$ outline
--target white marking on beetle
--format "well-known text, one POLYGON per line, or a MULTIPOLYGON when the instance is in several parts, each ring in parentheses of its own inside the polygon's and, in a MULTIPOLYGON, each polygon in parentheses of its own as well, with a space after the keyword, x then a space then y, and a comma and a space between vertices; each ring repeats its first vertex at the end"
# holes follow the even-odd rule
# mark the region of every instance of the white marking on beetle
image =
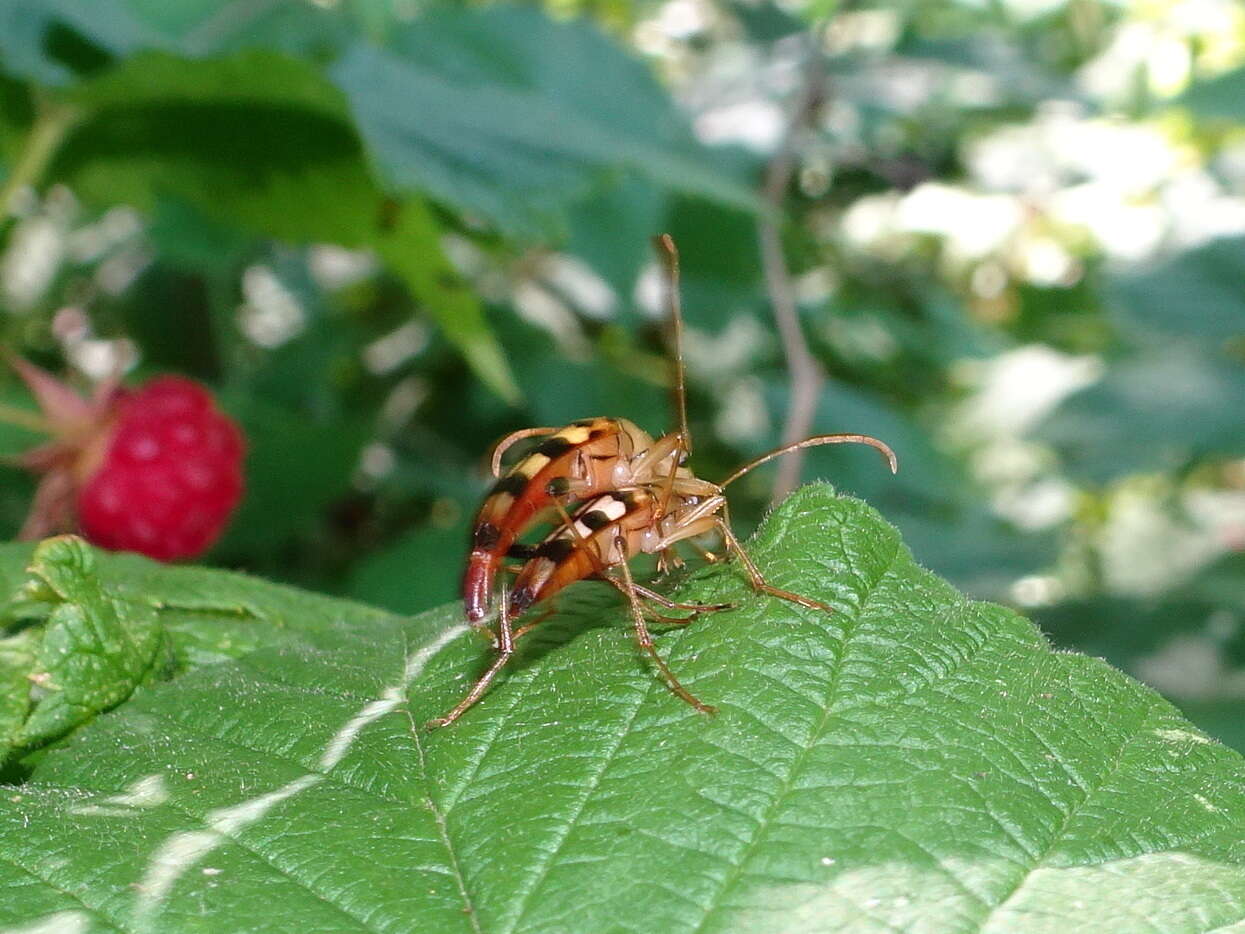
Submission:
POLYGON ((456 624, 406 658, 401 680, 384 691, 380 698, 369 703, 341 727, 328 742, 319 760, 319 771, 303 775, 270 792, 207 813, 203 819, 206 829, 174 833, 158 848, 149 861, 142 880, 136 887, 138 893, 134 911, 134 924, 140 930, 152 930, 153 915, 178 880, 190 867, 261 819, 274 807, 295 795, 322 782, 328 772, 342 761, 363 729, 401 704, 407 688, 420 674, 434 655, 469 629, 466 624, 456 624))
POLYGON ((550 462, 550 458, 543 454, 535 453, 530 455, 521 462, 520 466, 524 474, 529 477, 533 476, 542 469, 550 462))
MULTIPOLYGON (((612 522, 616 521, 626 513, 627 507, 623 501, 607 493, 591 503, 588 509, 584 510, 583 515, 594 512, 601 513, 612 522)), ((577 519, 573 525, 581 538, 588 538, 595 534, 594 530, 584 523, 582 519, 577 519)), ((569 532, 563 534, 569 536, 569 532)))

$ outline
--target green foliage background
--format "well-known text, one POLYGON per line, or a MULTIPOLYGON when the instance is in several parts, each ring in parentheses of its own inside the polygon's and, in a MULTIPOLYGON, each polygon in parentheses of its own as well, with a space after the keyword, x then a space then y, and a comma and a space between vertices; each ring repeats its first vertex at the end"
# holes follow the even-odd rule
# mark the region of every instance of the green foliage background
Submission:
MULTIPOLYGON (((504 431, 595 414, 625 415, 656 431, 667 426, 661 335, 636 295, 654 231, 671 231, 683 249, 696 468, 711 479, 776 442, 789 391, 757 248, 760 181, 780 133, 754 133, 794 111, 811 31, 824 15, 824 100, 795 141, 796 172, 783 198, 782 235, 810 348, 828 374, 814 429, 872 432, 899 450, 901 475, 886 476, 870 451, 813 451, 805 471, 866 498, 899 526, 918 559, 970 593, 1026 608, 1062 647, 1081 647, 1157 684, 1212 734, 1242 744, 1245 449, 1245 222, 1245 19, 1233 4, 1208 4, 1202 21, 1178 4, 946 4, 593 3, 505 4, 182 0, 0 0, 0 182, 5 212, 0 270, 0 341, 50 368, 88 372, 116 353, 133 360, 136 377, 172 369, 209 383, 249 435, 249 498, 209 562, 411 613, 452 598, 469 516, 485 484, 479 456, 504 431), (1064 363, 1017 376, 1000 365, 1021 358, 1064 363)), ((18 471, 0 474, 0 538, 17 529, 32 488, 18 471)), ((746 528, 764 513, 768 478, 760 473, 738 489, 731 508, 746 528)), ((0 402, 28 404, 12 377, 0 373, 0 402)), ((5 452, 34 439, 3 428, 5 452)))

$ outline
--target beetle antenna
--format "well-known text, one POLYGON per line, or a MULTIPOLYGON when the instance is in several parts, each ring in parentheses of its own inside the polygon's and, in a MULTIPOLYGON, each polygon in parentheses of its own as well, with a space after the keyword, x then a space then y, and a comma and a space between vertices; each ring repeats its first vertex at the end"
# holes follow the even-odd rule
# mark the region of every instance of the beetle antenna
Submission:
POLYGON ((693 447, 687 421, 683 350, 682 346, 683 324, 681 307, 679 257, 677 248, 672 237, 664 233, 654 238, 654 244, 663 265, 663 301, 669 321, 671 347, 672 379, 672 389, 675 412, 685 453, 689 456, 693 447))
POLYGON ((893 473, 897 473, 898 465, 897 458, 893 450, 885 443, 868 435, 840 433, 814 436, 773 449, 739 468, 719 485, 723 488, 758 467, 771 460, 800 449, 828 444, 849 443, 857 443, 869 445, 881 453, 893 473))

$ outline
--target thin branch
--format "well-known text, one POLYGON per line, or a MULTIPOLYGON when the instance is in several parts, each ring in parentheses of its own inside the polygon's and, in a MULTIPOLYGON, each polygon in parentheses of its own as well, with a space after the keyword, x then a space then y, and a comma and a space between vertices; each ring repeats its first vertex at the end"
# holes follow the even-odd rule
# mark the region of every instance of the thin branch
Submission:
MULTIPOLYGON (((784 202, 797 162, 797 150, 800 140, 824 100, 825 74, 823 63, 824 22, 821 27, 807 34, 803 78, 784 136, 766 171, 762 192, 766 205, 758 224, 758 235, 765 283, 789 370, 790 398, 781 440, 783 444, 792 444, 810 433, 824 378, 821 367, 809 350, 799 325, 794 285, 783 254, 780 228, 784 215, 784 202)), ((782 462, 775 480, 772 495, 777 502, 799 484, 804 451, 796 450, 782 462)))
POLYGON ((42 417, 38 413, 0 402, 0 424, 13 425, 37 433, 52 434, 51 425, 42 417))
POLYGON ((37 186, 66 136, 81 117, 78 109, 66 103, 41 100, 36 98, 36 117, 19 158, 0 187, 0 233, 4 230, 21 192, 27 187, 37 186))

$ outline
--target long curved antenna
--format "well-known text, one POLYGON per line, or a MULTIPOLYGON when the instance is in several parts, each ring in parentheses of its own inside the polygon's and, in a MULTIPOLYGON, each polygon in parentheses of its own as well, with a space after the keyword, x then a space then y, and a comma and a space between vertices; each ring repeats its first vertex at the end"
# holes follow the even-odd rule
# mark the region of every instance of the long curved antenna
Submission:
POLYGON ((678 250, 671 235, 663 233, 654 238, 654 245, 662 262, 664 274, 664 303, 670 320, 671 340, 671 359, 673 371, 672 390, 676 417, 685 452, 690 456, 692 448, 692 441, 688 427, 686 408, 686 397, 682 343, 683 324, 681 308, 679 258, 678 250))
POLYGON ((897 473, 898 465, 897 458, 893 450, 885 443, 873 437, 859 434, 838 433, 814 436, 790 444, 784 445, 770 451, 739 468, 719 485, 723 488, 762 464, 796 450, 821 445, 843 443, 859 443, 869 445, 881 453, 893 473, 897 473))
POLYGON ((520 440, 532 437, 556 433, 561 429, 554 427, 531 427, 512 432, 499 441, 495 446, 491 455, 491 469, 494 477, 500 477, 501 460, 507 449, 520 440))

